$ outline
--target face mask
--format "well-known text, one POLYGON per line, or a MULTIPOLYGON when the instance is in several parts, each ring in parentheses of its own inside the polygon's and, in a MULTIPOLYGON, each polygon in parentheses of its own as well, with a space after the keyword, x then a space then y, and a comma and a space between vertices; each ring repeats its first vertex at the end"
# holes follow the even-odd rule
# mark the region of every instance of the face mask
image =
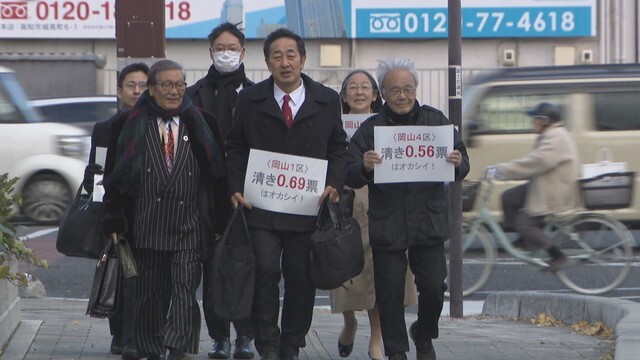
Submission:
POLYGON ((222 52, 215 52, 213 58, 215 68, 222 73, 226 73, 231 72, 237 70, 240 66, 240 59, 241 51, 231 53, 228 51, 224 51, 222 52))

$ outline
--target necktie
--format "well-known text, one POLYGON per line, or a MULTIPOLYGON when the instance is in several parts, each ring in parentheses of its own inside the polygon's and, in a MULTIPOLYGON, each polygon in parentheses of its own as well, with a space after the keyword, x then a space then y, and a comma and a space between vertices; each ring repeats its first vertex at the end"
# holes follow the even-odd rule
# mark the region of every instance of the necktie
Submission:
POLYGON ((292 126, 293 122, 293 117, 291 107, 289 106, 289 102, 291 99, 290 97, 287 93, 283 98, 283 104, 282 109, 284 121, 287 127, 289 128, 292 126))
POLYGON ((166 137, 164 153, 166 165, 170 173, 174 164, 174 141, 173 132, 171 126, 172 119, 164 119, 165 123, 166 133, 166 137))

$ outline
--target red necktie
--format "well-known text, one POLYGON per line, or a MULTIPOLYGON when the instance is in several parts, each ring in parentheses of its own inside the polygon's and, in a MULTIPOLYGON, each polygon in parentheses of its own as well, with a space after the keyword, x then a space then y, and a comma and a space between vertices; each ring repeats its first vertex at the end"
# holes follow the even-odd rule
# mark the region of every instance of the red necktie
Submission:
POLYGON ((173 134, 171 126, 171 120, 167 119, 165 121, 167 133, 167 139, 165 149, 165 161, 168 169, 170 173, 174 164, 174 141, 173 134))
POLYGON ((284 121, 287 127, 289 128, 292 126, 293 122, 293 117, 291 107, 289 106, 289 102, 291 99, 290 97, 287 93, 283 98, 283 104, 282 109, 284 121))

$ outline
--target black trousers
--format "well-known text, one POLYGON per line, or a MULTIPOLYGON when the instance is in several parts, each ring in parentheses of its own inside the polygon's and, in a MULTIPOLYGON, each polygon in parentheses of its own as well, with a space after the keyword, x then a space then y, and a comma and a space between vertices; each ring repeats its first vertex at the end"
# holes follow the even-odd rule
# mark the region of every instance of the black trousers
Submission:
MULTIPOLYGON (((212 305, 213 299, 209 296, 210 278, 213 275, 214 263, 213 257, 207 261, 203 261, 203 288, 202 292, 204 315, 209 335, 211 339, 218 340, 230 337, 230 323, 227 321, 219 318, 216 314, 212 305)), ((253 327, 250 317, 249 319, 238 321, 234 321, 233 324, 238 337, 244 336, 253 339, 253 327)))
POLYGON ((438 325, 444 301, 444 293, 447 287, 445 283, 447 272, 444 244, 434 246, 413 246, 408 249, 408 260, 405 250, 386 251, 373 248, 374 279, 376 298, 379 307, 381 327, 385 353, 388 356, 395 353, 409 351, 408 335, 404 314, 404 291, 407 262, 415 276, 415 282, 419 293, 418 302, 417 341, 436 338, 440 335, 438 325))
POLYGON ((502 193, 501 198, 504 216, 504 226, 506 230, 516 230, 519 234, 524 242, 536 248, 548 248, 552 245, 551 241, 545 233, 543 229, 545 224, 544 220, 544 216, 531 216, 524 210, 528 188, 528 184, 522 184, 506 190, 502 193))
POLYGON ((121 287, 119 295, 117 311, 112 316, 109 320, 110 334, 120 340, 119 341, 120 345, 125 346, 127 345, 134 346, 134 328, 135 308, 136 286, 137 286, 136 277, 126 279, 121 275, 121 287))
POLYGON ((281 358, 291 355, 298 355, 300 348, 306 346, 305 337, 311 325, 315 295, 315 288, 310 277, 310 251, 311 247, 310 232, 297 232, 275 231, 254 228, 250 228, 250 232, 256 257, 256 279, 253 309, 253 314, 256 348, 261 355, 270 352, 280 353, 281 358), (281 330, 278 326, 279 308, 279 283, 282 275, 284 279, 284 298, 282 307, 281 330))

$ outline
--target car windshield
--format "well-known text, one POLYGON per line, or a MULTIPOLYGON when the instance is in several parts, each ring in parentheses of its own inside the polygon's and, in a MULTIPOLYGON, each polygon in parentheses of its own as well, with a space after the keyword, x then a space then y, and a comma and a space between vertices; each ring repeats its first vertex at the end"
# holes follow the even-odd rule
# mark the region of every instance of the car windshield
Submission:
POLYGON ((0 121, 8 123, 9 122, 38 122, 42 121, 41 115, 28 103, 26 95, 14 75, 10 73, 0 73, 0 121))

